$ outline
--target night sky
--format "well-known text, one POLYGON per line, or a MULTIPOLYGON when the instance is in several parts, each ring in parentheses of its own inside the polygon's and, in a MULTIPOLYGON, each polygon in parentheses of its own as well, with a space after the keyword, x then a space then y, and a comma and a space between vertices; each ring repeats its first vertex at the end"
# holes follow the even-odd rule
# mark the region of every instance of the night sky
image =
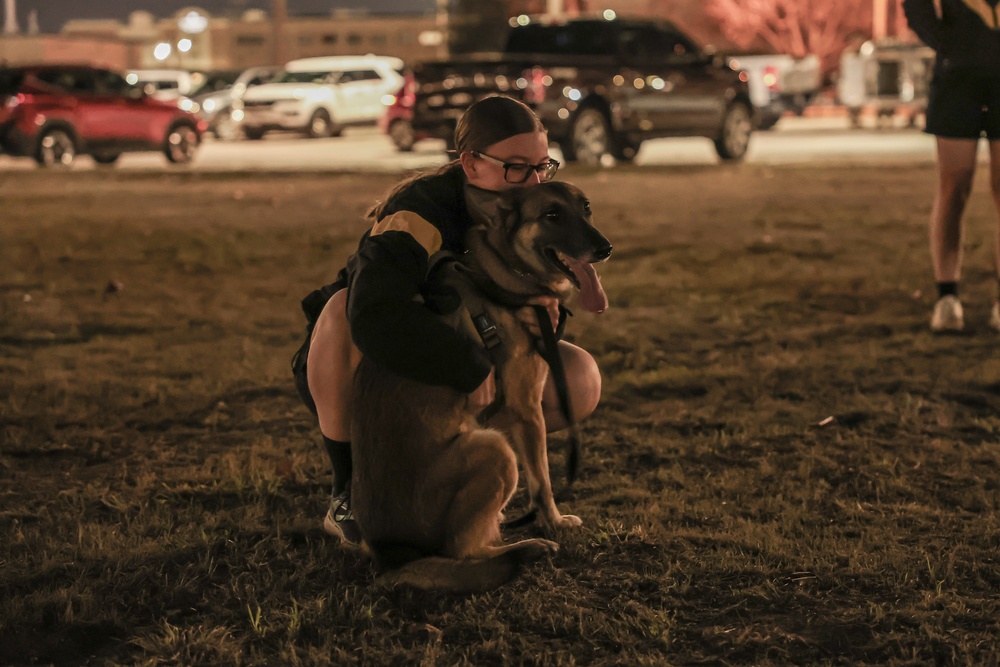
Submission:
MULTIPOLYGON (((243 10, 255 8, 268 9, 269 0, 16 0, 16 12, 20 29, 26 31, 28 14, 32 10, 37 10, 40 30, 47 33, 57 33, 65 22, 74 18, 103 19, 115 19, 125 22, 132 11, 145 10, 160 18, 169 16, 186 7, 193 6, 200 7, 214 15, 239 15, 243 10)), ((408 12, 433 9, 436 0, 287 0, 289 16, 307 14, 328 15, 335 8, 366 8, 373 12, 408 12)), ((0 0, 0 15, 4 14, 5 3, 0 0)))

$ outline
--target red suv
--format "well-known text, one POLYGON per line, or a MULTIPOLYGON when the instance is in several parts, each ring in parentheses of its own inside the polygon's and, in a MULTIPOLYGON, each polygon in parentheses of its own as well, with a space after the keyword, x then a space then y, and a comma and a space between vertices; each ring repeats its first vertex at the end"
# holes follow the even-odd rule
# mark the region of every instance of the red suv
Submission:
POLYGON ((389 137, 398 150, 404 152, 412 151, 416 143, 423 139, 430 138, 428 134, 415 132, 412 124, 413 112, 413 107, 415 100, 415 80, 412 72, 408 70, 404 74, 404 81, 403 85, 396 94, 383 97, 383 103, 386 107, 386 112, 379 118, 379 126, 389 137))
POLYGON ((113 164, 123 152, 144 151, 162 151, 170 162, 184 164, 193 160, 206 124, 193 114, 183 111, 174 103, 160 101, 144 94, 140 88, 131 85, 118 73, 106 69, 76 65, 39 65, 0 69, 0 151, 13 155, 33 157, 41 166, 70 166, 77 154, 89 154, 98 164, 113 164))

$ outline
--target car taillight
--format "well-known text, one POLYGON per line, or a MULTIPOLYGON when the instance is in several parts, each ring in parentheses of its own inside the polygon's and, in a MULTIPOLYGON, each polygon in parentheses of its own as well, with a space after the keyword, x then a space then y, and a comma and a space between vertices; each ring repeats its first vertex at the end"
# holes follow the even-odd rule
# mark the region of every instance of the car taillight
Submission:
POLYGON ((404 77, 404 82, 400 89, 394 94, 386 94, 381 99, 381 103, 387 107, 413 108, 416 97, 415 82, 412 74, 407 73, 404 77))
POLYGON ((768 88, 773 91, 777 90, 779 82, 778 71, 774 66, 769 66, 765 68, 763 76, 763 81, 768 88))
POLYGON ((547 88, 552 85, 552 78, 544 68, 539 67, 535 67, 523 72, 522 76, 517 82, 518 86, 524 89, 523 99, 526 103, 533 104, 539 104, 545 100, 547 88))
POLYGON ((415 103, 416 93, 415 79, 411 73, 407 73, 404 78, 404 82, 402 87, 398 92, 396 97, 400 106, 408 108, 413 107, 415 103))

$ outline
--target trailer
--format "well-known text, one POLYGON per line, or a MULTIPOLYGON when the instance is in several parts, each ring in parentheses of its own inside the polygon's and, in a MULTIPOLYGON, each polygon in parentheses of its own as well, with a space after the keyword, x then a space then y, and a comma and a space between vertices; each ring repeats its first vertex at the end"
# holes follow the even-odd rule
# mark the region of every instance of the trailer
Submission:
POLYGON ((852 126, 860 128, 862 113, 870 109, 876 117, 876 125, 880 127, 900 113, 906 116, 910 126, 921 124, 926 112, 930 82, 934 67, 935 51, 922 44, 892 40, 866 41, 856 50, 848 50, 842 54, 837 89, 839 103, 847 107, 852 126))

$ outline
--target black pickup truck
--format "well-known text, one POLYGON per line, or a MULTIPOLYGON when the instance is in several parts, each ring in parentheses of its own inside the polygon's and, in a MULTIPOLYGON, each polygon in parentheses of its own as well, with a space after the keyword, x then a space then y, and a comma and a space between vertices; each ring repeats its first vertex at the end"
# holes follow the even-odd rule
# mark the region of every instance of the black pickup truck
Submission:
POLYGON ((703 53, 690 38, 669 22, 643 19, 574 18, 553 20, 521 16, 513 20, 503 53, 472 54, 445 61, 429 61, 414 65, 415 91, 412 124, 416 135, 444 139, 452 148, 454 124, 471 102, 499 92, 522 100, 535 110, 567 161, 601 164, 607 155, 619 160, 632 160, 644 139, 701 136, 713 140, 718 155, 725 160, 740 160, 745 154, 754 125, 753 110, 745 75, 728 67, 722 60, 703 53))

